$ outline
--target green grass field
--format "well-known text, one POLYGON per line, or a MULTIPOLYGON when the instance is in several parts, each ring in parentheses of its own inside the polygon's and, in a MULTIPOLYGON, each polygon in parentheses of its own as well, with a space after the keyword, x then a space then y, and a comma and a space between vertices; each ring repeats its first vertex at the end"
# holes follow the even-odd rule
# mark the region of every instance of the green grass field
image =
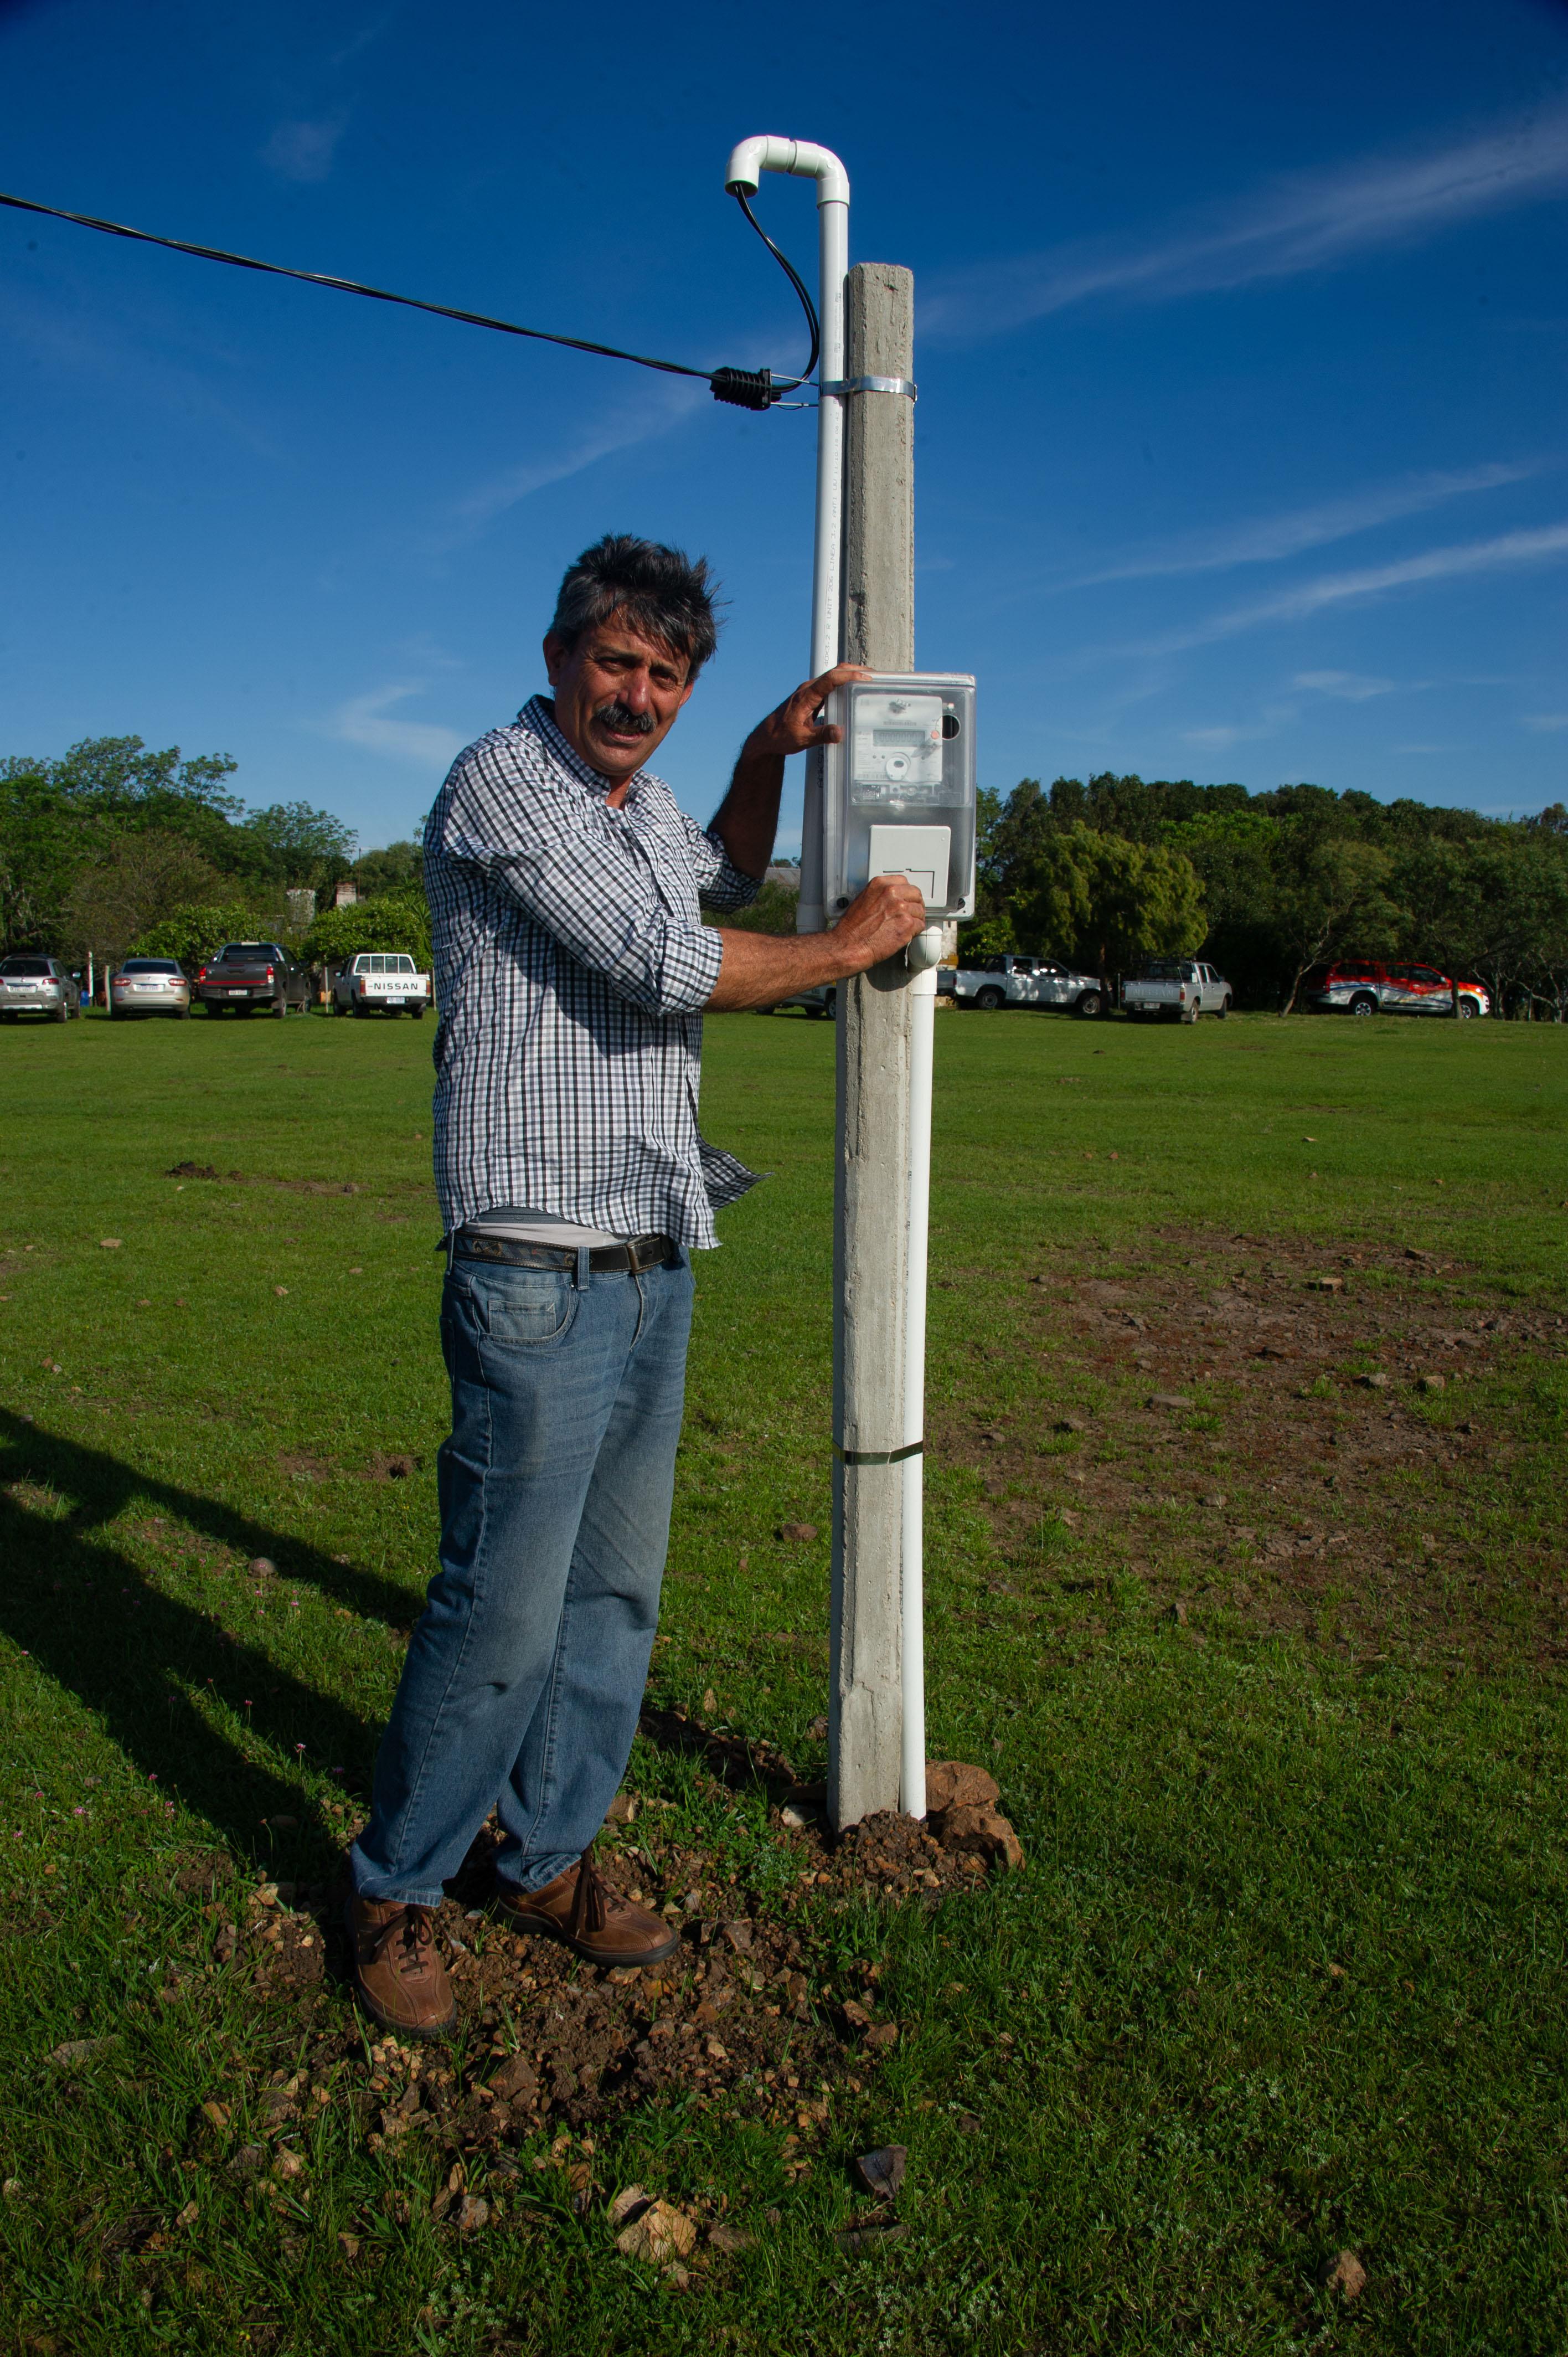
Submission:
MULTIPOLYGON (((4 1708, 4 2319, 11 2347, 52 2352, 1536 2352, 1568 2347, 1563 1448, 1568 1415, 1568 1031, 1539 1027, 1240 1018, 1185 1030, 955 1014, 938 1024, 928 1559, 930 1752, 992 1767, 1028 1867, 923 1914, 865 1904, 822 1919, 813 1986, 869 1959, 900 2042, 874 2076, 843 2081, 805 2169, 761 2119, 694 2103, 629 2113, 597 2135, 593 2179, 726 2212, 756 2239, 733 2256, 704 2244, 683 2288, 619 2255, 600 2199, 575 2207, 543 2129, 480 2234, 431 2215, 440 2174, 418 2148, 370 2147, 346 2064, 301 2134, 305 2171, 264 2201, 233 2171, 232 2146, 303 2050, 301 2006, 223 1966, 220 1930, 258 1884, 329 1885, 431 1564, 443 1416, 426 1025, 81 1025, 0 1035, 5 1210, 0 1245, 0 1702, 4 1708), (853 2154, 894 2140, 909 2147, 901 2239, 847 2253, 853 2154), (1353 2300, 1323 2279, 1345 2249, 1367 2272, 1353 2300), (214 1900, 215 1856, 241 1878, 214 1900)), ((771 1178, 723 1220, 724 1250, 704 1259, 655 1698, 780 1745, 804 1776, 821 1772, 827 1652, 832 1032, 826 1024, 729 1017, 708 1027, 704 1129, 771 1178)), ((628 1780, 768 1905, 775 1846, 763 1792, 733 1795, 640 1740, 628 1780)), ((313 2018, 352 2018, 329 1979, 313 2018)))

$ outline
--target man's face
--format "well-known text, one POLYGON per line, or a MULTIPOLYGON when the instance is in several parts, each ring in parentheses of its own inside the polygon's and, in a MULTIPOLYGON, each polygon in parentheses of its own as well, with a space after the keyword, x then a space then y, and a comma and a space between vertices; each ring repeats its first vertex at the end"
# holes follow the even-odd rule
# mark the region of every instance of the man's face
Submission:
POLYGON ((571 746, 596 770, 619 787, 651 759, 691 694, 693 686, 686 660, 658 642, 645 639, 613 614, 606 623, 584 631, 569 650, 553 632, 542 641, 548 676, 554 693, 556 722, 571 746))

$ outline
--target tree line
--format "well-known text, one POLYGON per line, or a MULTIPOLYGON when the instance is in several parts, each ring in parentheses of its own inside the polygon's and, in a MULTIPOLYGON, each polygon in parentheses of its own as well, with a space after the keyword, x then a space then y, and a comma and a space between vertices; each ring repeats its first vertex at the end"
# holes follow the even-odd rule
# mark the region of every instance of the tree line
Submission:
POLYGON ((961 956, 1010 950, 1060 957, 1109 980, 1160 955, 1198 955, 1226 974, 1240 1004, 1289 1009, 1312 966, 1348 956, 1420 962, 1487 983, 1498 1011, 1568 1017, 1568 810, 1560 803, 1519 822, 1305 783, 1253 793, 1240 784, 1207 785, 1105 773, 1088 780, 1022 780, 1007 797, 982 791, 976 920, 961 930, 961 956))
POLYGON ((429 925, 418 845, 407 841, 360 855, 353 831, 330 813, 302 802, 249 810, 228 787, 238 765, 225 754, 183 757, 178 747, 155 750, 130 736, 85 739, 59 758, 0 758, 0 951, 43 951, 73 964, 111 965, 131 953, 170 956, 194 967, 232 936, 278 938, 313 962, 337 961, 364 949, 403 948, 428 956, 429 925), (345 879, 362 896, 358 905, 336 909, 329 899, 345 879), (305 895, 328 903, 317 915, 305 895))
MULTIPOLYGON (((1312 965, 1352 955, 1422 962, 1487 983, 1498 1010, 1568 1017, 1568 811, 1560 803, 1519 822, 1303 783, 1266 791, 1107 774, 981 792, 977 916, 960 934, 963 957, 1009 950, 1059 957, 1111 981, 1158 955, 1200 955, 1224 972, 1242 1006, 1289 1007, 1312 965)), ((229 756, 150 749, 134 736, 86 739, 58 759, 0 759, 0 951, 42 950, 72 963, 111 963, 135 951, 198 963, 231 935, 280 937, 314 963, 337 963, 362 950, 405 949, 427 962, 430 929, 418 845, 407 841, 362 854, 343 822, 303 802, 249 810, 228 786, 237 766, 229 756), (355 883, 358 905, 290 914, 291 893, 327 902, 343 879, 355 883)), ((724 921, 792 931, 796 896, 773 879, 750 910, 724 921)))

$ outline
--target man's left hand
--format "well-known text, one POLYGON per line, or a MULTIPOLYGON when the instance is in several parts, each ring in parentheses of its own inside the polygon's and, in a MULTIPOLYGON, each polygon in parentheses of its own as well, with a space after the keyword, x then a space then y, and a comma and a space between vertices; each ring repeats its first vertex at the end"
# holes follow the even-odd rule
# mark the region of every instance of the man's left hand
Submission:
POLYGON ((831 691, 841 685, 870 675, 862 666, 841 664, 800 686, 753 731, 743 750, 742 760, 758 757, 780 759, 819 746, 842 741, 843 730, 822 718, 822 709, 831 691))

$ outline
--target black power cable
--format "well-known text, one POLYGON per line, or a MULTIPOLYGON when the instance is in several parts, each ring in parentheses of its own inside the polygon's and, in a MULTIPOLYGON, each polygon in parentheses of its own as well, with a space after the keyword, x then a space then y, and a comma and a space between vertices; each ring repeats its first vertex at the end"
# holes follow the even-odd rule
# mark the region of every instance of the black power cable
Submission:
POLYGON ((724 367, 711 371, 592 341, 539 330, 486 315, 403 295, 335 275, 306 271, 155 233, 0 192, 0 206, 70 222, 97 231, 268 274, 273 274, 421 311, 479 328, 629 362, 653 371, 708 382, 715 400, 756 410, 767 410, 806 382, 816 363, 820 342, 815 314, 807 292, 789 264, 755 220, 742 192, 740 199, 748 219, 783 266, 804 303, 811 328, 812 352, 803 377, 775 382, 768 370, 754 371, 724 367))
POLYGON ((746 218, 785 272, 800 302, 808 323, 811 339, 811 351, 803 371, 789 389, 798 389, 809 381, 816 369, 821 349, 820 324, 817 312, 808 289, 786 256, 763 228, 754 213, 744 188, 737 185, 729 190, 736 198, 746 218))

